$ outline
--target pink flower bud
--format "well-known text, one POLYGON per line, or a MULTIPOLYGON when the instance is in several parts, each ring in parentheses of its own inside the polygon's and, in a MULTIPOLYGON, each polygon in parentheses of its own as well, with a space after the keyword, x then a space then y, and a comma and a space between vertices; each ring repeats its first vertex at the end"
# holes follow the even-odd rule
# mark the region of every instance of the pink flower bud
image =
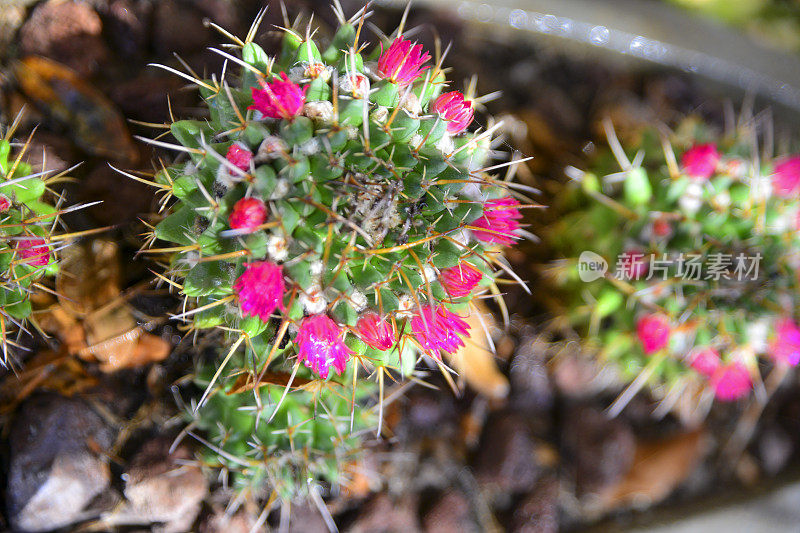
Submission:
POLYGON ((721 360, 717 351, 711 348, 701 348, 691 351, 689 358, 691 367, 700 374, 707 377, 712 377, 721 365, 721 360))
POLYGON ((783 318, 776 323, 775 330, 775 338, 770 347, 770 354, 775 362, 795 366, 800 362, 800 329, 792 319, 788 318, 783 318))
POLYGON ((356 325, 356 331, 361 340, 371 347, 383 351, 390 349, 394 345, 396 335, 394 327, 391 321, 382 319, 377 313, 369 311, 361 316, 356 325))
POLYGON ((672 226, 670 222, 664 218, 657 218, 653 223, 653 233, 656 237, 663 238, 668 238, 672 235, 673 231, 672 226))
POLYGON ((719 368, 714 374, 709 383, 715 393, 716 398, 721 401, 734 401, 747 395, 752 387, 752 378, 746 366, 741 361, 736 361, 725 365, 719 368))
POLYGON ((342 75, 339 79, 339 86, 343 93, 352 95, 354 98, 363 99, 369 97, 370 87, 369 78, 360 73, 352 73, 354 74, 342 75))
POLYGON ((265 117, 291 120, 301 114, 305 101, 305 95, 309 86, 301 88, 287 78, 286 73, 280 72, 281 79, 276 78, 271 82, 267 83, 259 79, 262 89, 251 88, 254 103, 248 108, 260 111, 265 117))
POLYGON ((44 239, 35 237, 18 240, 15 246, 17 257, 22 260, 19 262, 34 266, 44 266, 49 264, 50 260, 50 248, 44 239))
POLYGON ((638 338, 642 344, 645 354, 652 354, 667 346, 670 335, 670 326, 667 318, 661 315, 652 314, 644 316, 638 320, 636 326, 638 338))
POLYGON ((231 145, 226 154, 226 159, 234 166, 245 172, 249 170, 250 163, 253 156, 252 152, 244 148, 237 143, 231 145))
POLYGON ((440 351, 447 353, 452 353, 465 344, 459 335, 465 335, 471 327, 463 319, 441 304, 435 307, 426 306, 412 318, 411 328, 419 345, 435 357, 440 357, 440 351))
POLYGON ((708 143, 693 146, 682 155, 681 162, 681 166, 684 173, 693 178, 705 180, 711 177, 715 172, 720 159, 720 154, 714 144, 708 143))
POLYGON ((515 232, 520 226, 518 220, 523 217, 517 208, 520 202, 510 197, 499 198, 485 202, 484 212, 479 218, 472 222, 471 226, 476 227, 472 231, 476 238, 485 242, 496 243, 507 246, 513 245, 519 237, 515 232))
POLYGON ((423 48, 421 44, 416 44, 406 40, 401 37, 397 37, 388 49, 382 52, 378 61, 378 73, 382 79, 386 79, 403 87, 413 83, 427 67, 422 66, 431 58, 427 52, 423 53, 423 48))
POLYGON ((245 271, 236 281, 233 288, 239 297, 239 302, 243 313, 247 316, 256 316, 266 323, 276 308, 284 310, 283 297, 285 289, 281 266, 267 261, 257 261, 252 263, 245 264, 245 271))
POLYGON ((472 108, 472 102, 465 100, 463 94, 457 91, 453 91, 440 95, 434 102, 432 108, 442 119, 448 121, 447 130, 450 134, 455 135, 466 130, 474 118, 474 112, 472 108))
POLYGON ((346 345, 343 340, 344 330, 325 314, 308 316, 302 321, 295 341, 298 346, 298 360, 304 363, 309 368, 323 379, 327 379, 331 366, 339 374, 345 371, 347 362, 353 352, 346 345))
POLYGON ((11 200, 5 195, 4 194, 0 194, 0 213, 3 213, 7 211, 11 208, 12 204, 11 200))
POLYGON ((228 220, 231 228, 237 230, 245 230, 246 233, 252 233, 259 226, 265 222, 267 215, 267 209, 265 205, 260 199, 252 198, 242 198, 234 204, 233 208, 228 220))
POLYGON ((791 156, 780 160, 775 166, 772 181, 773 189, 778 196, 787 197, 797 194, 800 189, 800 156, 791 156))
POLYGON ((461 262, 459 265, 443 270, 439 279, 441 284, 452 298, 460 298, 469 295, 472 290, 482 279, 483 275, 478 269, 468 262, 461 262))

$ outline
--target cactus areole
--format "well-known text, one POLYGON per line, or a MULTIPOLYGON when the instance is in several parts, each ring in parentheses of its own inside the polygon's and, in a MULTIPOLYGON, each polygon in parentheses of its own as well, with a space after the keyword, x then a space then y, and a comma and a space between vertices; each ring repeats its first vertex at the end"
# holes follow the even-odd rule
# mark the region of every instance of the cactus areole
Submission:
MULTIPOLYGON (((233 350, 225 350, 214 364, 198 372, 216 412, 199 423, 213 434, 219 417, 249 418, 236 439, 220 434, 210 440, 224 449, 240 442, 244 452, 262 458, 268 455, 243 444, 259 426, 271 430, 314 417, 313 427, 308 445, 328 460, 336 458, 330 439, 342 443, 368 414, 353 403, 384 373, 410 374, 421 355, 435 363, 464 344, 472 298, 493 286, 501 246, 513 245, 519 234, 520 203, 513 199, 507 182, 489 175, 486 165, 494 128, 472 133, 473 96, 451 91, 442 69, 421 46, 400 35, 388 42, 364 46, 361 14, 344 21, 324 49, 310 37, 311 29, 285 31, 280 54, 271 58, 254 42, 240 42, 223 79, 196 80, 210 113, 209 119, 175 121, 170 129, 186 159, 157 174, 156 185, 170 197, 149 243, 155 251, 160 240, 169 263, 163 277, 185 297, 185 311, 178 317, 196 330, 220 327, 227 331, 233 350), (244 403, 254 403, 253 387, 277 396, 260 402, 273 418, 270 426, 245 410, 244 403), (254 385, 267 372, 283 372, 306 384, 301 391, 292 386, 254 385), (230 395, 211 394, 221 385, 230 395), (239 379, 225 381, 224 376, 238 373, 239 379), (238 408, 238 414, 219 414, 238 408)), ((303 473, 330 478, 332 467, 322 474, 312 461, 302 461, 303 473)), ((270 434, 266 439, 279 449, 297 447, 270 434)), ((279 484, 272 466, 262 465, 273 485, 279 484)))

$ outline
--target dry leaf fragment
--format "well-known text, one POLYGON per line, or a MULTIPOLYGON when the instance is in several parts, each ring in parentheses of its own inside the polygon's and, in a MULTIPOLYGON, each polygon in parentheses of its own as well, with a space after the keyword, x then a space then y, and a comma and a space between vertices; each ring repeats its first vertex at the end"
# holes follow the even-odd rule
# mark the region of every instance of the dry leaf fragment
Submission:
POLYGON ((139 157, 122 115, 106 97, 69 68, 54 61, 38 56, 29 56, 14 64, 14 74, 21 93, 36 104, 44 113, 60 123, 69 131, 75 143, 90 154, 115 160, 128 164, 134 164, 139 157))
POLYGON ((494 322, 491 314, 484 306, 476 304, 469 316, 465 319, 470 326, 470 337, 464 339, 465 346, 449 357, 450 362, 461 377, 474 389, 479 393, 491 399, 501 399, 506 397, 509 391, 509 384, 507 379, 498 369, 493 352, 489 348, 486 338, 485 328, 491 332, 494 322))
POLYGON ((121 273, 117 245, 109 240, 97 239, 89 243, 80 243, 65 249, 62 255, 61 271, 56 285, 60 301, 38 320, 43 328, 57 334, 69 352, 85 360, 101 363, 101 371, 110 372, 124 368, 136 367, 165 359, 170 353, 170 345, 161 338, 145 332, 134 317, 121 290, 121 273))
POLYGON ((633 465, 621 480, 598 495, 601 508, 605 510, 624 508, 632 506, 649 506, 664 499, 687 478, 703 455, 705 438, 705 431, 701 429, 650 442, 637 442, 633 465))

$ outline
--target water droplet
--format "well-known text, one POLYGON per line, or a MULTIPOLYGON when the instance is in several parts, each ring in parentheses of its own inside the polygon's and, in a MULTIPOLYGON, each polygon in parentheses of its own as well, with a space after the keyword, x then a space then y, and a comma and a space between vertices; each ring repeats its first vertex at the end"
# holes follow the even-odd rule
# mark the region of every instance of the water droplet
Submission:
POLYGON ((609 29, 603 26, 596 26, 590 31, 589 38, 592 43, 596 45, 603 45, 608 43, 610 35, 609 29))
POLYGON ((510 25, 515 28, 520 29, 524 27, 527 23, 527 14, 524 10, 520 9, 514 9, 510 14, 508 20, 510 25))

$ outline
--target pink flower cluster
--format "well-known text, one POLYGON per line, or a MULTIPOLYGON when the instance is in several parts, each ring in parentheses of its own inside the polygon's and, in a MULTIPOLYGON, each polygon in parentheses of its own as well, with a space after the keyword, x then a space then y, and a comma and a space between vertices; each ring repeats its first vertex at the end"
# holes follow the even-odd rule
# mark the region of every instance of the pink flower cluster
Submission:
POLYGON ((722 401, 735 401, 747 395, 752 388, 752 377, 746 365, 739 360, 723 363, 717 351, 712 348, 701 348, 695 350, 690 356, 690 366, 700 374, 708 379, 709 385, 714 392, 716 398, 722 401))
POLYGON ((483 214, 471 223, 473 233, 476 238, 485 242, 496 243, 507 246, 512 246, 519 237, 516 233, 520 226, 518 221, 522 216, 517 207, 521 204, 510 196, 497 199, 490 200, 485 203, 483 214))
POLYGON ((302 112, 308 86, 301 88, 296 84, 289 80, 285 73, 281 72, 280 77, 268 83, 259 79, 262 89, 251 88, 253 103, 249 108, 259 111, 266 117, 279 119, 292 120, 302 112))
POLYGON ((411 328, 420 346, 434 356, 438 357, 440 352, 452 353, 465 344, 459 335, 466 335, 470 327, 463 319, 441 304, 435 307, 426 306, 412 318, 411 328))
POLYGON ((447 292, 453 298, 460 298, 469 295, 473 289, 482 279, 483 275, 476 267, 467 262, 461 262, 459 265, 443 270, 439 278, 440 282, 447 292))
POLYGON ((17 240, 15 247, 17 257, 22 260, 19 262, 34 266, 45 266, 49 264, 50 260, 50 248, 44 239, 36 237, 17 240))
POLYGON ((226 154, 226 159, 234 166, 243 171, 248 172, 253 155, 254 154, 237 143, 231 145, 226 154))
POLYGON ((343 340, 344 331, 330 318, 326 315, 314 315, 305 318, 301 324, 295 341, 298 346, 298 359, 307 367, 324 379, 328 377, 331 367, 339 374, 345 371, 347 363, 353 352, 346 345, 343 340))
POLYGON ((263 322, 268 322, 272 313, 278 308, 285 310, 283 299, 285 288, 282 267, 268 261, 256 261, 245 265, 245 271, 236 281, 233 288, 239 297, 239 302, 243 313, 247 316, 258 316, 263 322))
POLYGON ((711 143, 694 145, 683 154, 681 160, 681 166, 684 173, 693 178, 701 180, 706 180, 713 176, 716 171, 721 156, 715 145, 711 143))
POLYGON ((747 395, 752 387, 752 378, 746 366, 741 361, 735 361, 724 365, 719 368, 710 379, 710 385, 715 392, 716 398, 722 401, 734 401, 747 395))
POLYGON ((636 328, 638 337, 642 345, 645 354, 649 355, 658 351, 667 346, 671 333, 669 321, 662 315, 653 314, 643 316, 637 321, 636 328))
POLYGON ((357 333, 363 342, 373 348, 384 351, 390 349, 395 343, 396 331, 391 321, 383 319, 375 312, 369 311, 361 316, 357 323, 356 328, 357 333))
POLYGON ((772 181, 773 189, 778 196, 785 197, 796 196, 800 190, 800 156, 791 156, 780 160, 775 166, 772 181))
POLYGON ((416 81, 428 67, 423 65, 431 58, 427 52, 423 52, 423 46, 404 39, 398 36, 387 50, 383 51, 378 60, 378 73, 380 77, 398 85, 404 87, 416 81))
POLYGON ((252 233, 259 226, 264 223, 267 217, 267 209, 262 200, 252 198, 243 198, 238 201, 234 205, 228 220, 231 228, 237 230, 243 230, 248 233, 252 233))
POLYGON ((775 362, 792 366, 796 366, 800 361, 800 329, 792 319, 788 318, 782 318, 775 324, 775 337, 770 347, 770 354, 775 362))
POLYGON ((434 102, 432 106, 433 111, 437 113, 441 119, 448 121, 447 130, 450 134, 455 135, 460 133, 466 130, 473 120, 474 114, 471 102, 464 99, 464 95, 457 91, 453 91, 440 95, 434 102))

